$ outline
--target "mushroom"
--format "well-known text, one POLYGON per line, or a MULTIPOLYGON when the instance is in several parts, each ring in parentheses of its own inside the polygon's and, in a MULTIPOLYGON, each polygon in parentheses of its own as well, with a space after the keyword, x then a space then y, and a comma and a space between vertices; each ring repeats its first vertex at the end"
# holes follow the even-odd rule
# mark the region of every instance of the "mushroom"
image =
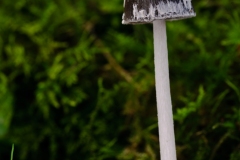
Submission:
POLYGON ((124 11, 122 23, 125 24, 136 24, 153 23, 154 37, 154 54, 155 72, 155 76, 157 103, 158 120, 159 132, 160 150, 161 160, 176 160, 176 152, 174 130, 173 123, 173 119, 171 99, 170 91, 169 72, 168 55, 167 44, 166 27, 165 20, 175 20, 188 18, 196 16, 191 4, 191 0, 124 0, 124 11))

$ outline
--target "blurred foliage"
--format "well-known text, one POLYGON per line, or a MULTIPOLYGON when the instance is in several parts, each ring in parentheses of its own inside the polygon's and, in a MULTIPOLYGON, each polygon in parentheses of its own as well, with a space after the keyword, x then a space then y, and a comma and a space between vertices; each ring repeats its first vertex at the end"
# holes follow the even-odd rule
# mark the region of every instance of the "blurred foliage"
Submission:
MULTIPOLYGON (((90 160, 152 160, 159 159, 158 135, 154 75, 152 25, 121 25, 121 19, 123 8, 122 0, 25 0, 12 1, 6 0, 0 0, 0 159, 9 159, 11 144, 15 144, 14 160, 38 160, 42 159, 57 160, 73 160, 77 159, 90 160)), ((173 103, 178 160, 240 160, 240 10, 240 1, 218 0, 192 1, 197 13, 196 18, 167 23, 172 100, 173 103)))

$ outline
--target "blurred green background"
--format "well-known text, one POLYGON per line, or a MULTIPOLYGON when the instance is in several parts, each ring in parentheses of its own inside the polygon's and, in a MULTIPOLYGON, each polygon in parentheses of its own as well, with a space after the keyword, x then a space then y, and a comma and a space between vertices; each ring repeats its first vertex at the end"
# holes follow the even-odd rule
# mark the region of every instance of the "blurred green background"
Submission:
MULTIPOLYGON (((121 20, 123 9, 123 0, 20 0, 16 1, 0 0, 0 160, 10 160, 11 145, 15 144, 14 160, 160 160, 159 152, 154 71, 152 25, 122 25, 121 20)), ((178 160, 240 160, 240 9, 240 0, 194 0, 193 4, 197 14, 195 18, 167 23, 171 89, 174 117, 178 160)))

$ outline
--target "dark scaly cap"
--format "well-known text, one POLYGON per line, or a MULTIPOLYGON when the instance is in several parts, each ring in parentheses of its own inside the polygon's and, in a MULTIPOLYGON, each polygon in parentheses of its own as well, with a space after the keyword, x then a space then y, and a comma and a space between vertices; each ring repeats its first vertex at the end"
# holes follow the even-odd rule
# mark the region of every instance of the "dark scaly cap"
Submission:
POLYGON ((152 23, 153 21, 158 19, 175 20, 188 18, 196 16, 196 13, 195 13, 191 3, 191 0, 124 0, 124 13, 122 19, 123 19, 122 23, 125 24, 131 24, 152 23))

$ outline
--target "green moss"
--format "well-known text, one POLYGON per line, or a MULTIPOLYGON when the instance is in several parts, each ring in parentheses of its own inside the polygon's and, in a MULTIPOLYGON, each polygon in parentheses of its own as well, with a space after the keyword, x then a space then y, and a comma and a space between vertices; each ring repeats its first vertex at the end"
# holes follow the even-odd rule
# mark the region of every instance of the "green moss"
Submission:
MULTIPOLYGON (((86 160, 159 159, 159 153, 156 104, 154 80, 153 44, 152 25, 121 25, 122 7, 122 0, 103 1, 99 2, 94 0, 19 0, 15 2, 7 0, 1 0, 0 5, 0 159, 9 159, 9 151, 13 142, 15 145, 14 160, 36 160, 40 159, 59 160, 70 160, 81 159, 86 160)), ((173 103, 178 160, 223 159, 235 160, 239 154, 240 102, 239 92, 240 80, 240 23, 239 12, 240 2, 236 1, 221 0, 215 1, 192 1, 197 14, 195 18, 167 23, 171 91, 173 103)))

